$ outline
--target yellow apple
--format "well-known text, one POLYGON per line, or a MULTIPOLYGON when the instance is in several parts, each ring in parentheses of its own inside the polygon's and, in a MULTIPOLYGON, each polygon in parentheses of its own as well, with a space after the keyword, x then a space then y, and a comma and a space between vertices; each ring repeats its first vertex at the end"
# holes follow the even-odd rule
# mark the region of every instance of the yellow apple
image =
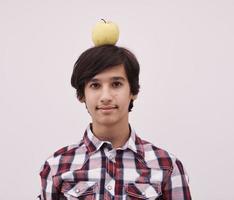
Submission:
POLYGON ((106 21, 102 19, 100 22, 97 22, 92 31, 92 37, 93 43, 97 46, 108 44, 115 45, 119 38, 119 30, 118 26, 114 22, 106 21))

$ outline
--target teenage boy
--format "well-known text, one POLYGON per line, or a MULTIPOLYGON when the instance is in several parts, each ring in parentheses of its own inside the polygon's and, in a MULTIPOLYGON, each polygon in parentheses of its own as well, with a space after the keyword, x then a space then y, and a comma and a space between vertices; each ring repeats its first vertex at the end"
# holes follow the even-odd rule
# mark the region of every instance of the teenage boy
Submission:
POLYGON ((148 199, 181 200, 190 200, 191 198, 186 175, 181 162, 175 157, 167 152, 140 138, 129 124, 129 113, 133 107, 133 103, 136 98, 139 91, 139 64, 133 53, 124 48, 112 45, 105 45, 91 48, 82 53, 75 64, 71 80, 72 85, 76 90, 78 100, 85 104, 86 108, 92 119, 84 134, 83 139, 77 144, 65 147, 54 153, 45 163, 40 173, 42 186, 41 199, 48 200, 84 200, 97 199, 101 200, 148 199))

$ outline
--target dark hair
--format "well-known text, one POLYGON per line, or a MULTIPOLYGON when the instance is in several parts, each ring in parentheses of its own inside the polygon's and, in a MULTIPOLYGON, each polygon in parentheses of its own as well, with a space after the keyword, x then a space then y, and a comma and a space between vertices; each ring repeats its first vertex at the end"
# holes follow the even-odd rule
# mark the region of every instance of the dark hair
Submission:
MULTIPOLYGON (((112 45, 103 45, 101 46, 93 47, 83 52, 75 63, 71 79, 71 85, 75 88, 78 99, 82 99, 84 96, 84 92, 85 84, 90 80, 96 75, 108 68, 122 64, 123 64, 128 80, 130 86, 130 90, 133 95, 137 95, 139 91, 139 73, 140 69, 139 64, 135 56, 132 52, 125 48, 112 45)), ((129 113, 133 106, 133 100, 131 100, 129 107, 129 113)))

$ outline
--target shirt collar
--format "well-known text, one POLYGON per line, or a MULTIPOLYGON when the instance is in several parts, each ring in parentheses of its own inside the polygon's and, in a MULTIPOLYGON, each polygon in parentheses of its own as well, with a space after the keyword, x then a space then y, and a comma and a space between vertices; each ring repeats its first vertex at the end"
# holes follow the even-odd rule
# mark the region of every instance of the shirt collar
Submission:
MULTIPOLYGON (((88 152, 88 154, 92 154, 99 150, 104 143, 108 145, 110 145, 112 144, 108 141, 102 141, 97 138, 93 133, 91 129, 91 125, 90 123, 86 130, 83 139, 85 145, 86 145, 88 152)), ((133 152, 142 156, 143 158, 144 156, 144 151, 142 141, 140 137, 138 137, 134 130, 130 126, 131 133, 130 131, 130 136, 126 143, 121 147, 116 149, 120 149, 124 150, 129 149, 133 151, 133 152)))

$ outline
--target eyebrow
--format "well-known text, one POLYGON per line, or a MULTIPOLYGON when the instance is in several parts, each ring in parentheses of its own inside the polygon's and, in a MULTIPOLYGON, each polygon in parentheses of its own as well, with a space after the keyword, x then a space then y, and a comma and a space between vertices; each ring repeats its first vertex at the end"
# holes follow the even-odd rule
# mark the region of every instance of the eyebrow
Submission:
POLYGON ((111 80, 117 81, 118 80, 123 81, 127 80, 123 77, 112 77, 111 80))
MULTIPOLYGON (((126 79, 125 78, 120 76, 115 76, 117 77, 111 77, 110 80, 113 81, 125 81, 126 79)), ((89 81, 87 82, 100 82, 100 80, 96 78, 93 78, 89 81)))

